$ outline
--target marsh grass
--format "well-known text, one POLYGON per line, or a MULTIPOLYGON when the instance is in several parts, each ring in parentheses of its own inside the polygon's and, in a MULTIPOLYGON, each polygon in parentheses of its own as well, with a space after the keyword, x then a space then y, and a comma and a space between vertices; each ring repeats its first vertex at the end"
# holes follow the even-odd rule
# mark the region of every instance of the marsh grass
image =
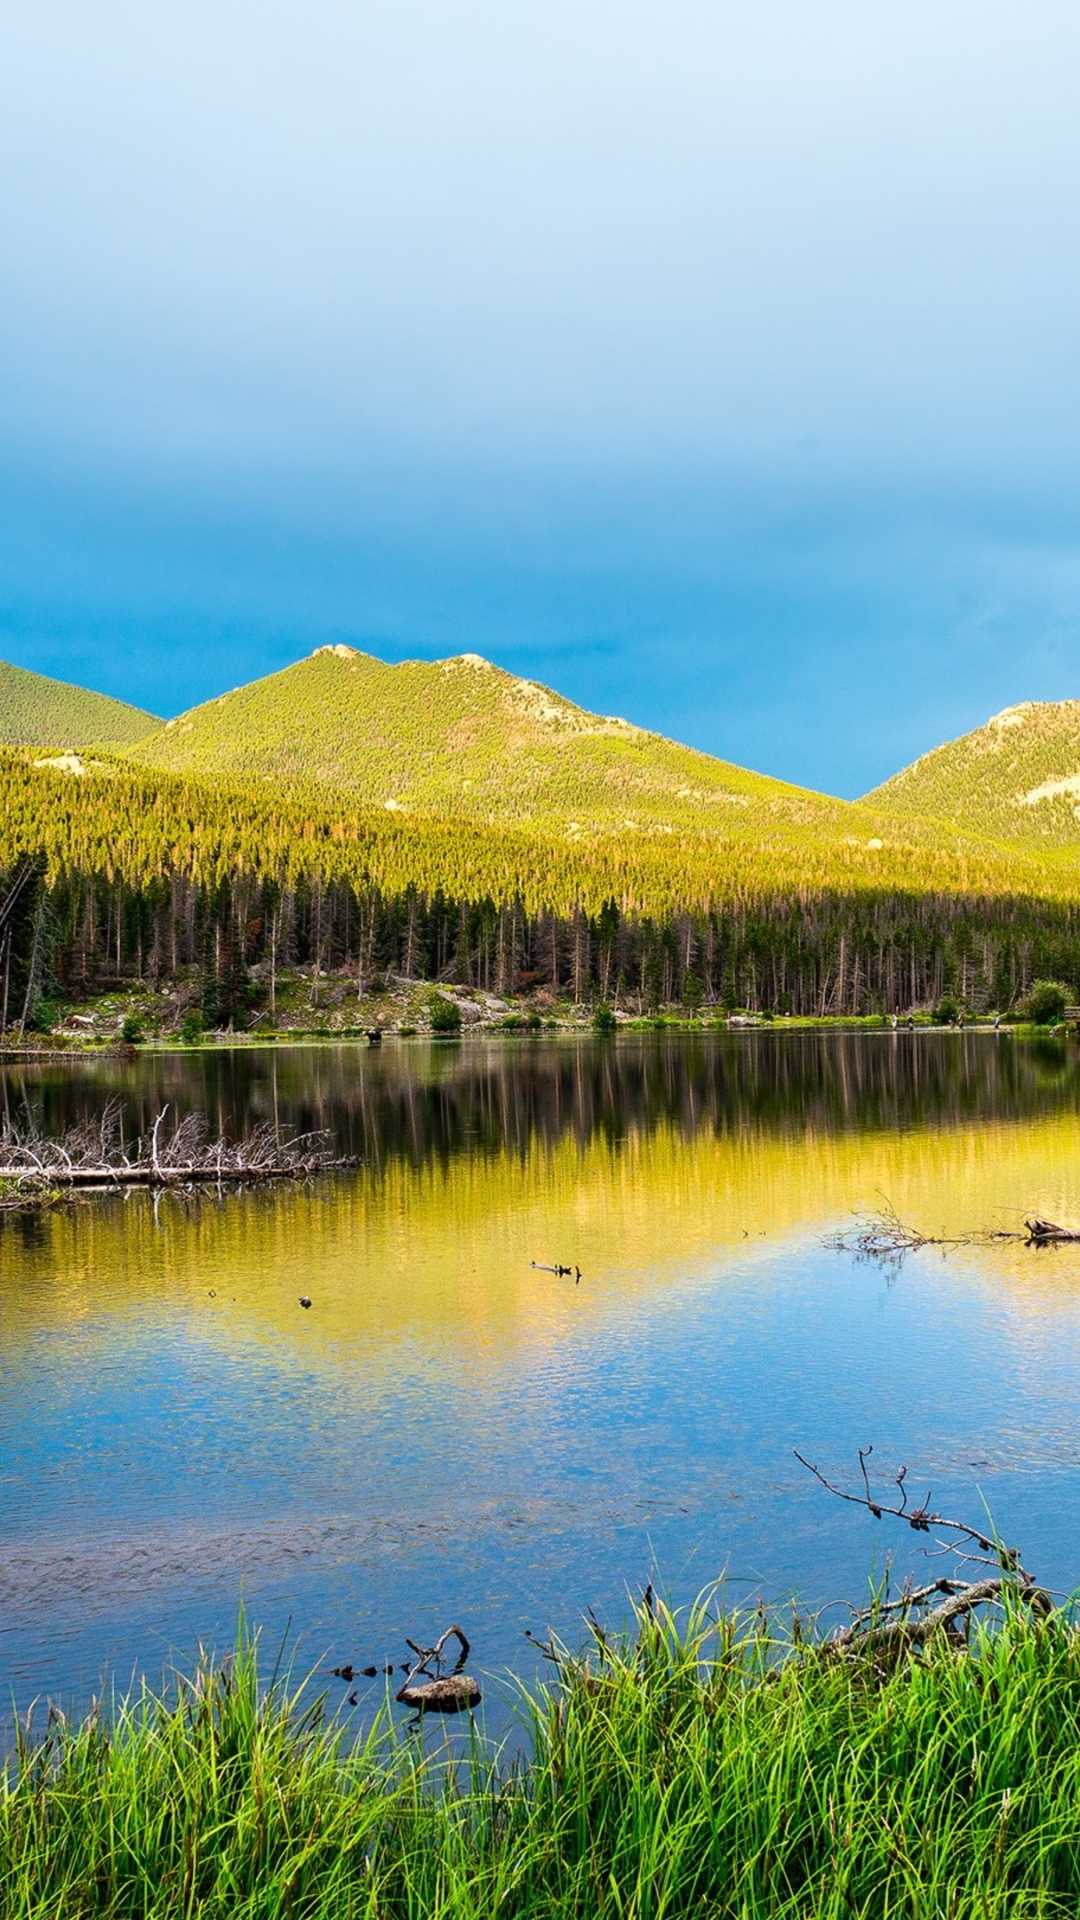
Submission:
POLYGON ((451 1760, 444 1730, 400 1731, 383 1710, 360 1740, 328 1719, 323 1700, 278 1679, 261 1685, 254 1646, 241 1631, 235 1655, 158 1696, 148 1691, 74 1727, 55 1716, 37 1739, 22 1728, 0 1805, 0 1909, 7 1920, 81 1920, 82 1916, 345 1920, 344 1916, 662 1920, 681 1915, 848 1920, 848 1915, 989 1920, 1076 1914, 1080 1895, 1080 1636, 1066 1613, 1038 1625, 1010 1599, 996 1623, 974 1629, 966 1651, 944 1641, 881 1671, 870 1654, 846 1660, 807 1640, 778 1643, 765 1622, 697 1611, 680 1626, 662 1609, 640 1615, 636 1635, 613 1641, 599 1635, 589 1660, 560 1654, 547 1685, 522 1692, 526 1757, 511 1764, 465 1733, 451 1760))

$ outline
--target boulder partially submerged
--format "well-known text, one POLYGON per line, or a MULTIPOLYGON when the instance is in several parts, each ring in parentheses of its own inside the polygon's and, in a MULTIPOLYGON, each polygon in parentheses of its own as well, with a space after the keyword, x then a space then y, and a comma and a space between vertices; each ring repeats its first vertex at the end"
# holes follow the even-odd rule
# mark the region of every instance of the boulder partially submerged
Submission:
POLYGON ((453 1713, 474 1708, 482 1698, 478 1682, 462 1670, 470 1652, 470 1643, 456 1623, 446 1630, 433 1647, 424 1649, 411 1641, 407 1642, 417 1659, 396 1697, 397 1701, 419 1712, 453 1713), (440 1670, 443 1649, 450 1638, 457 1638, 461 1652, 452 1673, 443 1675, 440 1670), (435 1673, 429 1670, 434 1663, 435 1673))

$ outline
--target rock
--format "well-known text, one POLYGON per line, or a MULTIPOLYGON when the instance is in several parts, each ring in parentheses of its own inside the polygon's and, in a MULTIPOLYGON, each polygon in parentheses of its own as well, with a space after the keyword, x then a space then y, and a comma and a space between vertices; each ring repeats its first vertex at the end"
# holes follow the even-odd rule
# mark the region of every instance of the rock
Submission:
POLYGON ((475 1707, 481 1700, 481 1690, 475 1679, 467 1674, 462 1673, 442 1677, 416 1685, 404 1685, 396 1696, 398 1701, 420 1712, 452 1713, 475 1707))

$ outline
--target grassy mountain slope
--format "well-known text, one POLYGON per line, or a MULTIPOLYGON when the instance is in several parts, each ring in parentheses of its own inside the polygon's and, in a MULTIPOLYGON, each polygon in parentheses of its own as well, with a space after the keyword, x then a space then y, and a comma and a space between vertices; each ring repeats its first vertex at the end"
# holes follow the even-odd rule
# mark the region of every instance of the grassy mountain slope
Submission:
POLYGON ((31 672, 0 660, 0 743, 60 748, 95 746, 127 747, 157 729, 161 723, 155 717, 118 700, 31 672))
POLYGON ((552 872, 573 845, 590 846, 589 866, 600 865, 614 893, 668 903, 802 888, 889 888, 1059 894, 1072 883, 1070 850, 1047 841, 1023 854, 1000 844, 982 818, 958 825, 897 801, 891 786, 864 804, 838 800, 739 768, 615 719, 592 715, 544 687, 517 678, 472 655, 392 666, 344 647, 326 647, 293 666, 192 710, 125 752, 125 759, 154 772, 232 788, 286 807, 295 816, 359 812, 366 834, 385 844, 377 822, 438 826, 446 844, 488 845, 493 867, 528 868, 531 846, 553 894, 552 872))
POLYGON ((1080 847, 1080 700, 1055 703, 1026 703, 1003 711, 978 729, 921 757, 866 797, 865 803, 898 816, 935 815, 947 822, 1003 840, 1023 842, 1030 846, 1063 849, 1080 847))
POLYGON ((137 747, 134 759, 176 773, 251 778, 260 783, 312 782, 346 791, 351 801, 406 814, 434 814, 499 824, 517 821, 574 831, 726 829, 748 814, 772 814, 790 826, 840 819, 846 805, 714 759, 618 720, 592 715, 538 684, 521 680, 474 656, 393 666, 343 647, 321 649, 307 660, 188 712, 137 747))

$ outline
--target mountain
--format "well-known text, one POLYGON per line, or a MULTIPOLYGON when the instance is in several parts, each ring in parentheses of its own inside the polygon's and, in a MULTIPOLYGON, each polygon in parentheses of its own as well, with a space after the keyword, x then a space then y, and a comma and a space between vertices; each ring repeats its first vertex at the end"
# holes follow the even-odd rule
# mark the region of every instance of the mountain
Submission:
POLYGON ((612 873, 626 861, 640 874, 641 898, 750 890, 835 889, 1035 891, 1064 885, 1060 849, 1004 847, 981 818, 950 824, 896 800, 889 787, 864 803, 837 800, 716 759, 616 718, 594 715, 536 682, 516 677, 475 655, 393 665, 341 645, 321 648, 292 666, 191 710, 127 750, 125 758, 151 772, 224 786, 283 804, 298 815, 344 805, 374 822, 445 823, 460 832, 486 830, 501 870, 515 835, 543 836, 545 869, 572 844, 593 843, 594 858, 612 873))
POLYGON ((1080 841, 1080 700, 1054 703, 1025 703, 1004 710, 979 728, 922 756, 865 797, 864 803, 899 817, 936 815, 941 821, 996 838, 1050 848, 1075 847, 1080 841))
POLYGON ((106 696, 35 673, 0 660, 0 743, 58 748, 98 747, 126 747, 160 727, 161 720, 132 706, 106 696))
POLYGON ((321 648, 302 662, 189 711, 140 743, 129 756, 147 766, 182 774, 249 779, 272 786, 313 783, 346 792, 351 802, 395 813, 436 815, 493 824, 555 825, 571 834, 601 829, 630 833, 723 830, 768 816, 795 828, 838 824, 851 811, 847 804, 736 767, 614 718, 593 715, 536 682, 518 678, 473 655, 393 666, 343 646, 321 648))

